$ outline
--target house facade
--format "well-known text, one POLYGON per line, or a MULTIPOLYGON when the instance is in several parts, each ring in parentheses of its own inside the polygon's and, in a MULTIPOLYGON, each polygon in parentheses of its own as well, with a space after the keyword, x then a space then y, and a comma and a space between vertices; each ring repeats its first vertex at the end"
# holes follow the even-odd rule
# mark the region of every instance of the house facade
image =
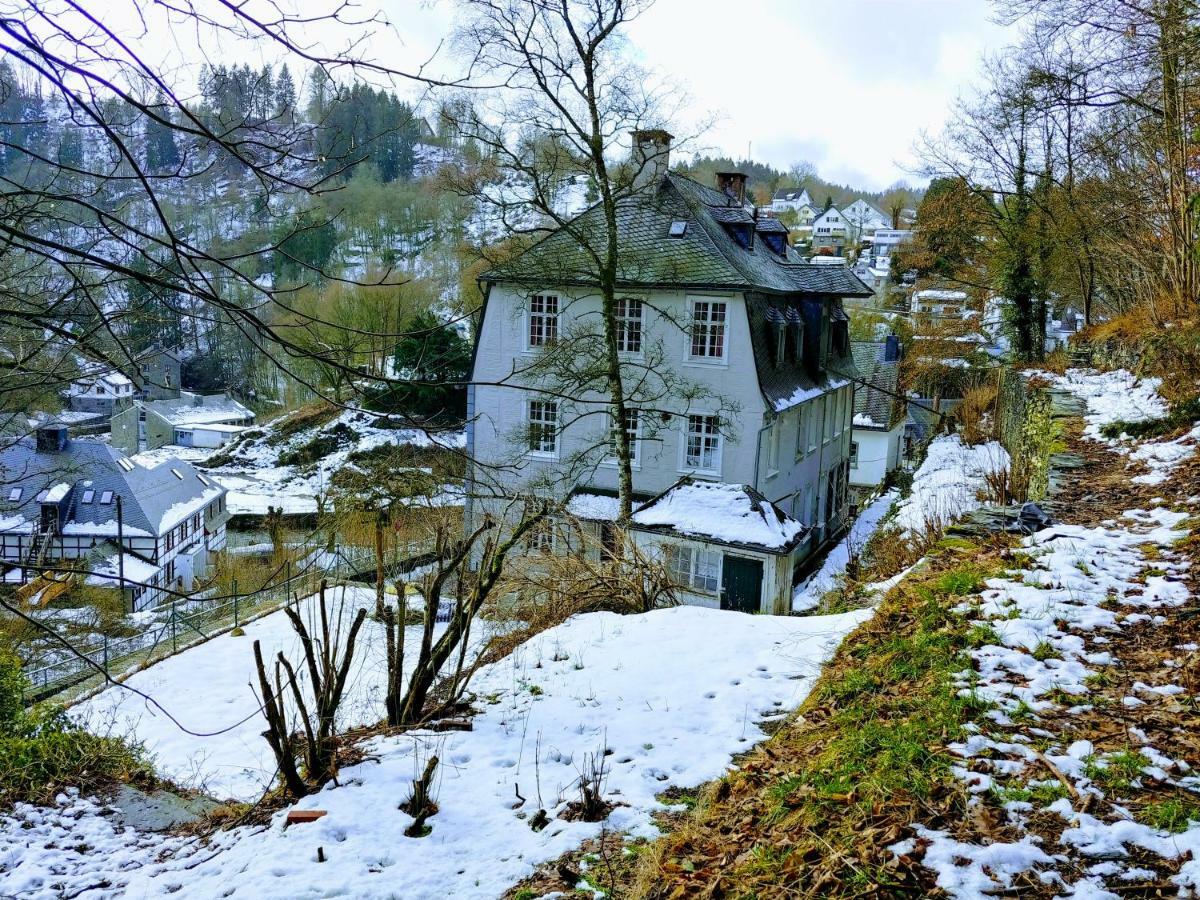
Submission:
POLYGON ((857 244, 865 238, 871 237, 880 229, 890 225, 890 220, 877 208, 864 199, 860 198, 842 209, 842 215, 848 226, 848 236, 851 243, 857 244))
POLYGON ((111 418, 112 445, 131 454, 168 445, 211 448, 220 447, 255 422, 254 412, 225 394, 208 395, 180 392, 176 399, 138 401, 111 418))
POLYGON ((139 389, 143 400, 161 400, 174 399, 180 397, 182 372, 182 353, 178 350, 155 345, 137 355, 139 389))
POLYGON ((861 502, 879 491, 890 473, 900 466, 902 460, 906 417, 905 412, 906 404, 901 398, 899 377, 900 349, 899 339, 893 335, 881 342, 852 342, 853 357, 860 382, 855 393, 849 471, 851 489, 856 501, 861 502))
POLYGON ((64 426, 46 426, 33 436, 13 441, 0 451, 0 560, 6 580, 22 582, 36 577, 43 569, 73 569, 90 583, 121 590, 130 610, 141 610, 170 598, 170 592, 191 590, 195 578, 205 575, 214 555, 225 548, 226 490, 182 460, 168 460, 152 467, 135 461, 102 442, 70 439, 64 426))
POLYGON ((842 256, 849 240, 848 223, 842 212, 835 207, 830 207, 815 218, 812 224, 811 248, 814 253, 822 249, 828 249, 833 251, 833 255, 842 256))
POLYGON ((68 389, 69 407, 72 411, 110 416, 131 404, 134 398, 134 386, 132 381, 120 372, 108 371, 84 376, 71 383, 68 389))
MULTIPOLYGON (((712 188, 668 171, 669 138, 653 131, 647 141, 658 160, 643 191, 622 202, 618 223, 621 273, 619 310, 623 371, 659 373, 643 409, 634 397, 626 427, 632 441, 634 495, 641 505, 628 527, 631 536, 671 562, 689 600, 740 609, 779 610, 795 567, 843 528, 846 515, 852 387, 834 368, 852 367, 843 298, 870 294, 848 270, 807 265, 789 246, 782 225, 745 207, 743 175, 725 172, 712 188), (687 507, 678 498, 706 491, 695 484, 718 485, 743 530, 699 518, 671 523, 652 511, 687 507)), ((530 492, 572 503, 574 514, 595 530, 601 542, 614 517, 619 474, 612 459, 610 419, 603 393, 563 397, 539 363, 572 354, 573 343, 600 314, 600 297, 573 233, 587 227, 589 211, 568 230, 559 231, 484 277, 486 298, 469 397, 468 443, 474 466, 470 517, 494 511, 512 496, 530 492)))
POLYGON ((788 188, 777 190, 771 200, 770 208, 772 212, 779 213, 789 209, 799 212, 806 207, 813 210, 813 202, 809 193, 805 188, 788 188))

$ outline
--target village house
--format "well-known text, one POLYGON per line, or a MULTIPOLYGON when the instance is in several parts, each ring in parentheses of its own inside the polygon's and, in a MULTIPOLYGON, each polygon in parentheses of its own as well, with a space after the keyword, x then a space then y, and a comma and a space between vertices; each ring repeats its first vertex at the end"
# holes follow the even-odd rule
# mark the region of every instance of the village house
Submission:
POLYGON ((901 463, 906 419, 906 404, 901 395, 899 379, 900 357, 900 342, 897 336, 890 334, 884 342, 853 341, 852 348, 854 363, 860 381, 855 392, 850 451, 849 480, 855 501, 860 503, 879 491, 888 477, 901 463))
POLYGON ((0 452, 0 560, 6 582, 24 583, 49 568, 70 568, 84 574, 88 583, 123 591, 127 609, 138 610, 153 606, 171 595, 165 591, 186 591, 208 570, 213 554, 225 548, 226 490, 184 461, 170 459, 152 467, 131 459, 104 442, 70 439, 65 426, 53 425, 40 428, 35 435, 10 441, 0 452))
POLYGON ((878 229, 885 228, 890 224, 890 220, 878 209, 861 197, 842 209, 842 217, 847 224, 850 244, 858 244, 866 238, 872 237, 878 229))
POLYGON ((799 212, 806 207, 813 209, 813 202, 807 190, 803 188, 786 188, 777 190, 773 196, 769 207, 771 211, 777 214, 787 210, 792 210, 799 212))
POLYGON ((113 445, 131 454, 168 445, 210 448, 221 446, 253 424, 256 417, 251 410, 225 394, 202 395, 184 391, 175 399, 138 401, 112 418, 111 428, 113 445))
POLYGON ((968 302, 968 295, 965 291, 942 289, 924 289, 914 291, 911 300, 911 311, 915 313, 925 313, 937 318, 961 318, 968 302))
POLYGON ((848 243, 848 224, 840 210, 832 206, 815 218, 812 225, 812 237, 811 250, 815 253, 823 249, 833 250, 833 255, 841 256, 848 243))
POLYGON ((110 416, 132 404, 134 397, 134 386, 132 381, 122 373, 110 370, 83 375, 68 386, 68 400, 70 410, 74 412, 91 413, 101 416, 110 416))
POLYGON ((178 399, 181 391, 182 369, 183 356, 179 350, 155 345, 137 355, 138 378, 140 398, 146 400, 178 399))
MULTIPOLYGON (((853 369, 843 298, 870 295, 867 287, 845 268, 808 265, 788 244, 782 225, 746 206, 744 174, 722 173, 712 188, 669 171, 669 134, 639 131, 634 144, 645 187, 618 206, 620 351, 632 373, 649 361, 687 381, 686 396, 657 396, 652 410, 632 409, 624 425, 632 439, 634 494, 638 509, 628 526, 631 539, 667 561, 686 601, 741 610, 785 613, 789 607, 793 573, 813 553, 841 533, 846 523, 852 388, 850 379, 833 371, 853 369)), ((570 398, 537 392, 546 382, 535 366, 598 314, 600 300, 588 262, 576 239, 600 215, 595 208, 483 277, 485 303, 469 393, 468 445, 473 463, 469 519, 501 510, 510 497, 534 491, 564 502, 602 546, 613 539, 618 473, 611 457, 610 424, 602 396, 570 398)), ((570 528, 540 533, 540 547, 564 553, 571 545, 570 528)))

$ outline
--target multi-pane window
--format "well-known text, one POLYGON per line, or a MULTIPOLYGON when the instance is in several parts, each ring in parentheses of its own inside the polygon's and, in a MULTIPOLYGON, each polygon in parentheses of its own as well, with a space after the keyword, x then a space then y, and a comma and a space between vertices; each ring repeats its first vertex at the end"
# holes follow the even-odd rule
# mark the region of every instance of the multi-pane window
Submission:
MULTIPOLYGON (((628 436, 630 457, 631 465, 637 465, 640 460, 640 428, 641 424, 639 410, 627 408, 624 412, 624 429, 628 436)), ((613 460, 617 458, 618 450, 617 446, 618 436, 615 423, 610 437, 613 460)))
POLYGON ((544 518, 528 532, 526 543, 527 552, 550 554, 554 553, 556 544, 556 533, 552 522, 544 518))
POLYGON ((529 316, 529 346, 533 348, 546 346, 556 341, 558 336, 559 299, 556 295, 542 294, 535 294, 530 297, 529 316))
POLYGON ((719 417, 707 415, 688 415, 685 454, 685 468, 718 471, 720 467, 721 437, 719 417))
POLYGON ((616 303, 616 331, 618 351, 629 353, 638 353, 642 352, 643 328, 643 301, 633 298, 617 298, 616 303))
POLYGON ((808 448, 809 452, 815 451, 820 441, 820 432, 822 425, 824 398, 820 397, 809 403, 808 426, 808 448))
POLYGON ((859 462, 859 443, 854 441, 850 442, 849 459, 850 468, 857 469, 859 462))
POLYGON ((782 422, 777 420, 771 427, 767 443, 767 469, 768 473, 777 473, 779 469, 779 456, 782 427, 782 422))
POLYGON ((530 452, 546 454, 555 454, 557 450, 558 422, 558 405, 557 401, 539 400, 531 400, 529 404, 528 426, 529 430, 528 448, 530 452))
POLYGON ((675 583, 682 587, 690 588, 694 590, 714 593, 718 591, 720 582, 721 558, 718 552, 685 545, 670 545, 667 549, 667 564, 675 583))
POLYGON ((692 322, 690 355, 694 358, 723 359, 725 355, 725 344, 727 303, 719 301, 695 300, 692 304, 692 322))

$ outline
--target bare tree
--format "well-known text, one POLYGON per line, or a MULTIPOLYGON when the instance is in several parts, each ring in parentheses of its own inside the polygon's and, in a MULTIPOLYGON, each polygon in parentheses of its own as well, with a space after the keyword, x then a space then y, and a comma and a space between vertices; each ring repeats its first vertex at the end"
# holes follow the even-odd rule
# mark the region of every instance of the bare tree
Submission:
POLYGON ((594 287, 600 298, 600 316, 575 334, 569 352, 578 365, 564 377, 563 384, 586 390, 581 401, 608 414, 602 432, 611 435, 611 452, 617 464, 621 519, 631 515, 633 445, 627 424, 641 402, 661 386, 647 388, 647 370, 632 371, 622 357, 621 281, 635 261, 618 257, 618 221, 627 204, 654 191, 670 138, 661 128, 673 113, 670 94, 620 50, 625 28, 651 4, 646 0, 567 0, 561 3, 512 3, 501 0, 464 0, 466 20, 456 39, 461 48, 507 84, 505 90, 481 99, 456 124, 460 132, 479 144, 492 165, 487 182, 463 183, 460 188, 487 203, 510 234, 536 235, 554 227, 570 234, 581 253, 569 264, 571 280, 594 287), (594 198, 593 214, 584 216, 561 200, 566 182, 580 182, 594 198), (614 158, 629 133, 637 133, 631 165, 618 165, 614 158))

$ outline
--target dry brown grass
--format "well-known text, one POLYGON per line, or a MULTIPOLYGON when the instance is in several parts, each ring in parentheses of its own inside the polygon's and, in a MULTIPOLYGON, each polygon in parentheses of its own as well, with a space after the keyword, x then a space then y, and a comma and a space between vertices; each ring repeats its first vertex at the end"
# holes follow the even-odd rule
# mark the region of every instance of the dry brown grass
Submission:
POLYGON ((961 436, 964 442, 971 445, 981 444, 998 438, 996 408, 998 396, 998 388, 995 380, 990 378, 986 381, 971 387, 964 391, 962 401, 955 411, 955 416, 959 424, 961 436))

